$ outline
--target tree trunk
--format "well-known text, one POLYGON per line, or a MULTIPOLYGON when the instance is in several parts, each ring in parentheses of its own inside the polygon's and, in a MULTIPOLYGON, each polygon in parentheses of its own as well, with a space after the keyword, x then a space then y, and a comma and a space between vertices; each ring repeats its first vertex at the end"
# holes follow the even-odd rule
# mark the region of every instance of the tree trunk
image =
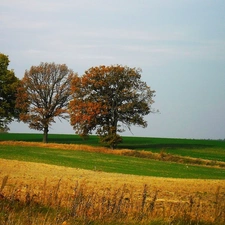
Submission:
POLYGON ((45 127, 44 130, 43 139, 43 143, 47 143, 48 141, 48 130, 49 132, 48 127, 45 127))

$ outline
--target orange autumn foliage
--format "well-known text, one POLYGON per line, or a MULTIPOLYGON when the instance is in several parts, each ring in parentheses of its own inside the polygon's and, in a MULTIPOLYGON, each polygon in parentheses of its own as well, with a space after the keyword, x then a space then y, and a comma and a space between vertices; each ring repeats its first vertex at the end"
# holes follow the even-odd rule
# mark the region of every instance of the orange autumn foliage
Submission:
POLYGON ((148 126, 143 117, 153 111, 150 107, 153 103, 154 92, 145 82, 141 81, 141 69, 125 67, 119 65, 111 66, 104 66, 93 67, 86 71, 84 75, 80 77, 75 77, 72 81, 71 87, 73 98, 69 105, 69 109, 71 120, 71 124, 76 132, 81 135, 87 135, 94 131, 98 134, 103 142, 108 143, 112 148, 122 140, 118 133, 124 131, 121 127, 122 125, 130 129, 130 125, 138 125, 144 127, 148 126))

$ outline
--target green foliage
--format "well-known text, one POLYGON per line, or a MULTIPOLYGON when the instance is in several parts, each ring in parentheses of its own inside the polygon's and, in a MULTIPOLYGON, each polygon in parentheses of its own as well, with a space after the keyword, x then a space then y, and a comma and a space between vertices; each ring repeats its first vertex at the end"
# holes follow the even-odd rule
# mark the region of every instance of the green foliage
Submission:
POLYGON ((9 60, 8 56, 4 55, 5 54, 0 53, 0 129, 2 132, 6 132, 9 130, 8 125, 8 124, 12 122, 13 118, 19 117, 18 116, 18 112, 15 108, 16 90, 19 83, 19 80, 15 75, 13 70, 8 70, 9 60))

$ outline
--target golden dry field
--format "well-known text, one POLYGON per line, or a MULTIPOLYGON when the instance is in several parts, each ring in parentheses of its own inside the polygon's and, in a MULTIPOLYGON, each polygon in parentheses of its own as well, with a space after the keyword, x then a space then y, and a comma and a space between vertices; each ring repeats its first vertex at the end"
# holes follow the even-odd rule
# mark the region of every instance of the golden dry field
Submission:
MULTIPOLYGON (((124 208, 128 213, 136 208, 137 211, 143 210, 143 214, 148 215, 147 211, 150 213, 152 218, 160 218, 172 220, 179 216, 186 218, 192 218, 199 221, 206 221, 210 222, 217 221, 217 217, 221 220, 225 220, 224 210, 225 208, 225 180, 205 180, 160 178, 109 173, 49 165, 40 163, 34 163, 11 160, 0 159, 0 185, 2 184, 1 192, 3 197, 13 195, 21 201, 27 201, 28 197, 38 202, 49 204, 54 199, 60 201, 61 206, 71 207, 67 200, 78 193, 78 188, 82 196, 87 199, 85 205, 93 197, 96 205, 100 198, 103 206, 103 200, 110 196, 117 196, 117 204, 124 208), (127 201, 131 203, 132 207, 128 206, 127 201), (7 183, 3 181, 8 177, 7 183), (53 196, 51 198, 46 196, 53 196)), ((87 210, 87 214, 93 213, 94 208, 86 205, 87 210)), ((101 211, 97 217, 100 218, 101 211)), ((132 218, 135 214, 132 211, 132 218)), ((65 221, 64 224, 70 224, 65 221)))

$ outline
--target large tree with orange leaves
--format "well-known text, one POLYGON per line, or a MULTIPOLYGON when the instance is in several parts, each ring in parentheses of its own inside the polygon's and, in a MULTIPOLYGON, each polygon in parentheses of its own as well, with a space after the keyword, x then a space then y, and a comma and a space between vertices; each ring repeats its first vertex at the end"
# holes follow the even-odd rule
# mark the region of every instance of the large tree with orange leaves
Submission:
POLYGON ((71 91, 70 86, 72 78, 73 80, 77 75, 64 64, 46 63, 42 63, 38 66, 32 66, 29 71, 26 71, 24 76, 18 89, 18 93, 16 103, 16 107, 21 110, 20 116, 20 120, 26 123, 28 123, 30 128, 43 131, 43 142, 47 142, 49 128, 55 120, 54 121, 55 117, 66 119, 69 118, 68 111, 68 104, 71 99, 71 91))
POLYGON ((124 131, 124 127, 130 129, 131 125, 138 125, 143 127, 147 127, 147 123, 144 119, 144 116, 152 112, 151 106, 154 102, 153 99, 155 91, 150 89, 150 88, 146 83, 141 80, 141 69, 132 68, 117 65, 113 66, 105 66, 93 67, 86 71, 84 75, 80 77, 75 77, 72 81, 72 86, 73 100, 70 102, 69 107, 71 120, 71 124, 77 133, 85 136, 92 133, 95 130, 100 137, 101 141, 108 144, 113 148, 123 140, 118 133, 124 131))

